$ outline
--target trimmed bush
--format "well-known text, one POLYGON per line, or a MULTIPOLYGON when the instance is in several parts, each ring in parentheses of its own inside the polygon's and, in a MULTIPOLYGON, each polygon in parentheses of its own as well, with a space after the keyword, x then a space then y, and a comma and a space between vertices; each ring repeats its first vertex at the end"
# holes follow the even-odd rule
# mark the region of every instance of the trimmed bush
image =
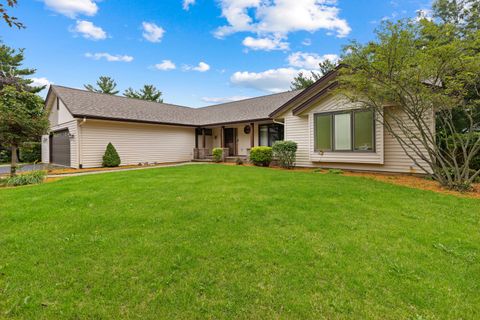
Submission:
POLYGON ((214 148, 212 151, 213 160, 216 162, 220 162, 222 161, 223 153, 223 149, 221 148, 214 148))
POLYGON ((115 148, 112 144, 113 143, 109 143, 107 146, 103 159, 102 165, 105 167, 116 167, 120 165, 121 161, 121 160, 115 148))
POLYGON ((25 143, 19 148, 20 154, 20 161, 22 162, 29 163, 40 162, 41 160, 41 143, 37 142, 27 142, 29 143, 25 143))
POLYGON ((258 147, 253 147, 250 152, 250 160, 254 165, 259 166, 263 166, 267 167, 270 165, 273 156, 272 147, 260 146, 258 147))
POLYGON ((42 171, 38 170, 39 171, 33 171, 26 173, 21 174, 5 179, 2 183, 7 186, 21 186, 25 185, 38 184, 43 182, 46 176, 46 171, 42 171))
POLYGON ((241 158, 236 158, 236 164, 239 165, 243 165, 244 162, 243 161, 241 158))
POLYGON ((273 146, 272 149, 274 157, 278 160, 280 166, 284 168, 291 169, 295 166, 296 155, 297 147, 297 143, 290 141, 276 141, 273 146))

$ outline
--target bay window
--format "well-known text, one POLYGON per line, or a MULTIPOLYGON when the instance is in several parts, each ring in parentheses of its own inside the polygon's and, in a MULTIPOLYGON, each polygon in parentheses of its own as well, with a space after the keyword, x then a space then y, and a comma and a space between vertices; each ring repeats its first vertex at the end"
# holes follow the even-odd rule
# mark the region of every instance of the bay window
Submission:
POLYGON ((354 111, 317 114, 314 115, 314 145, 315 151, 352 151, 365 152, 374 151, 375 141, 374 128, 375 126, 373 110, 352 110, 354 111))

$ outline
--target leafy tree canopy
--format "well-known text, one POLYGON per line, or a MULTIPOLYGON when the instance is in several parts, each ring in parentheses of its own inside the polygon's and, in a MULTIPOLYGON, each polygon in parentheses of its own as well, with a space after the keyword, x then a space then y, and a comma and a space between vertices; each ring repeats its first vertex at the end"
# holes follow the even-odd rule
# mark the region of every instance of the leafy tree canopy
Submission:
POLYGON ((342 62, 347 66, 340 71, 340 92, 353 101, 376 110, 381 121, 416 165, 427 172, 432 171, 435 178, 444 185, 456 189, 467 189, 480 172, 472 170, 471 163, 480 150, 480 136, 474 133, 476 125, 475 117, 480 108, 480 34, 478 28, 471 27, 466 21, 478 21, 478 12, 467 19, 462 10, 458 12, 456 2, 439 0, 434 3, 435 19, 404 20, 395 23, 385 22, 377 32, 377 39, 366 44, 354 42, 347 46, 342 62), (431 128, 432 112, 436 113, 437 131, 431 128), (391 111, 383 113, 384 109, 400 108, 406 117, 391 111), (460 129, 456 118, 462 119, 463 124, 460 129))
POLYGON ((23 143, 37 140, 39 136, 45 133, 48 129, 49 124, 47 114, 44 107, 43 99, 37 95, 29 91, 19 90, 13 86, 4 86, 0 91, 0 140, 3 146, 11 147, 12 153, 12 175, 15 175, 16 165, 16 151, 23 143))

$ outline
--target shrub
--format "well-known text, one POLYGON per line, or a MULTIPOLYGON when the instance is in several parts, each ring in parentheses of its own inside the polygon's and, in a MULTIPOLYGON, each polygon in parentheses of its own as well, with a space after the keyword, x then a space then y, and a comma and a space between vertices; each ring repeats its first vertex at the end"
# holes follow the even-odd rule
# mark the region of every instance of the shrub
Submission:
POLYGON ((38 170, 39 171, 33 171, 26 173, 21 174, 11 177, 8 178, 3 181, 4 185, 9 186, 21 186, 25 185, 38 184, 43 182, 45 178, 46 174, 46 171, 42 171, 38 170))
POLYGON ((273 153, 271 147, 261 146, 257 147, 253 147, 250 152, 250 160, 254 165, 259 166, 269 166, 272 160, 273 153))
POLYGON ((9 150, 1 150, 0 148, 0 163, 7 163, 11 161, 11 154, 9 150))
POLYGON ((328 172, 330 174, 343 174, 343 171, 340 169, 329 169, 328 172))
POLYGON ((290 141, 278 141, 274 143, 272 148, 273 154, 278 161, 281 167, 289 169, 292 169, 295 165, 297 147, 297 143, 290 141))
POLYGON ((239 165, 243 165, 244 162, 243 161, 241 158, 236 158, 236 164, 239 165))
POLYGON ((29 143, 24 143, 20 148, 20 160, 23 162, 29 163, 40 162, 41 160, 41 143, 37 142, 27 142, 29 143))
POLYGON ((105 167, 116 167, 120 165, 121 161, 119 156, 114 146, 110 143, 107 146, 103 159, 102 165, 105 167))
POLYGON ((215 148, 212 150, 213 160, 216 162, 220 162, 222 161, 223 153, 223 149, 221 148, 215 148))

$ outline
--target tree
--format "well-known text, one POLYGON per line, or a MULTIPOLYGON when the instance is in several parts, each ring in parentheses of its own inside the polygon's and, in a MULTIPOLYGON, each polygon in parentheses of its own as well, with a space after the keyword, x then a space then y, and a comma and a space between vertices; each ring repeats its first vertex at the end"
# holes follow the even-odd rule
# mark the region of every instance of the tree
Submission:
POLYGON ((0 48, 0 89, 7 85, 13 85, 21 89, 36 93, 40 92, 41 90, 45 89, 45 86, 38 87, 32 86, 33 81, 30 79, 25 79, 24 77, 32 75, 37 71, 31 68, 21 68, 24 58, 24 49, 19 49, 17 50, 1 43, 0 48))
POLYGON ((295 77, 291 83, 291 90, 299 90, 304 89, 311 85, 320 79, 324 75, 332 70, 336 68, 336 64, 329 59, 325 59, 325 60, 319 63, 320 72, 311 71, 310 76, 306 76, 302 71, 295 77))
POLYGON ((116 167, 120 165, 121 161, 117 151, 116 150, 112 143, 109 143, 104 154, 102 164, 105 167, 116 167))
MULTIPOLYGON (((293 80, 290 87, 292 91, 297 90, 305 89, 311 85, 316 81, 313 77, 305 76, 303 72, 300 72, 293 80)), ((312 70, 312 75, 317 75, 313 72, 312 70)))
POLYGON ((383 24, 377 32, 377 39, 364 45, 353 42, 347 46, 343 60, 346 66, 340 71, 339 84, 339 91, 353 102, 375 110, 381 122, 415 164, 427 173, 431 171, 434 178, 444 186, 458 190, 468 190, 475 179, 480 174, 480 170, 472 170, 471 163, 480 150, 480 136, 475 131, 474 113, 478 112, 480 99, 478 83, 480 79, 480 39, 478 31, 466 31, 462 36, 458 25, 425 19, 417 21, 411 20, 383 24), (465 119, 465 127, 461 132, 456 128, 454 117, 455 112, 465 119), (437 130, 432 129, 431 122, 434 113, 437 125, 437 130))
POLYGON ((16 0, 6 0, 6 5, 4 4, 0 4, 0 15, 1 13, 3 19, 7 24, 10 27, 16 26, 19 30, 25 28, 24 24, 18 21, 18 18, 11 16, 7 11, 6 7, 10 7, 12 8, 16 6, 18 1, 16 0))
POLYGON ((110 77, 106 76, 100 76, 96 83, 97 87, 99 88, 95 88, 93 85, 89 84, 85 84, 84 86, 88 91, 107 94, 114 95, 118 94, 119 92, 120 91, 116 90, 117 85, 115 81, 110 77))
POLYGON ((476 30, 480 30, 480 2, 477 0, 437 0, 432 4, 433 16, 441 21, 441 23, 455 25, 458 32, 464 35, 476 30))
POLYGON ((144 85, 144 87, 138 91, 131 89, 133 88, 129 88, 124 92, 124 96, 131 98, 133 98, 151 101, 158 102, 163 102, 162 96, 162 92, 158 90, 155 86, 151 85, 144 85))
POLYGON ((11 175, 15 176, 17 167, 17 150, 22 144, 36 139, 41 135, 47 132, 49 124, 47 114, 45 111, 43 100, 35 94, 29 91, 21 90, 14 86, 4 86, 0 91, 0 139, 3 145, 11 148, 11 175))

